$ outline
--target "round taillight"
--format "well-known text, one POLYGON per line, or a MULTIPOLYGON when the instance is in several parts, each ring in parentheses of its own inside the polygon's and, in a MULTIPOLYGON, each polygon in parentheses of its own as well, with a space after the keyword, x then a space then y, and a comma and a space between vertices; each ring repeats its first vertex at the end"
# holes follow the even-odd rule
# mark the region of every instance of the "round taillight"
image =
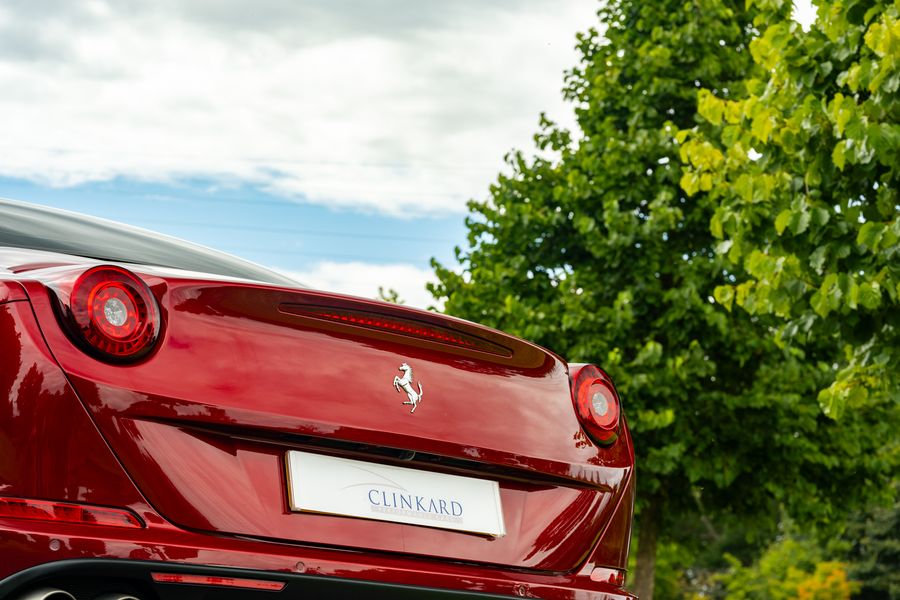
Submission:
POLYGON ((154 297, 146 284, 134 274, 122 268, 110 266, 99 266, 84 272, 73 284, 68 303, 69 315, 73 331, 78 341, 89 350, 103 358, 115 361, 134 360, 146 355, 153 347, 160 333, 160 312, 154 297))
POLYGON ((609 377, 594 365, 583 365, 571 374, 572 392, 576 411, 583 427, 591 437, 597 442, 604 445, 610 445, 616 441, 620 423, 621 411, 619 398, 609 377))

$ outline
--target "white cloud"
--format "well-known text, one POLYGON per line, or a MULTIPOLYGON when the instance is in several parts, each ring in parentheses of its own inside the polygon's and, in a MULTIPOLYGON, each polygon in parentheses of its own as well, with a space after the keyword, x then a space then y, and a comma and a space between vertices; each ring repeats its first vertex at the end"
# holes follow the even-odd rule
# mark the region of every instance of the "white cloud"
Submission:
POLYGON ((436 304, 434 300, 425 288, 426 283, 435 281, 434 273, 430 269, 417 267, 409 264, 373 264, 362 262, 344 262, 322 261, 303 271, 293 271, 287 274, 307 286, 320 290, 371 298, 377 297, 379 287, 396 290, 401 298, 407 305, 424 309, 436 304))
POLYGON ((576 62, 574 33, 594 24, 595 0, 514 1, 360 0, 309 1, 277 0, 140 0, 73 2, 58 0, 4 0, 0 16, 0 175, 26 178, 57 186, 121 177, 163 181, 181 177, 209 177, 217 180, 249 182, 278 193, 323 204, 356 207, 395 214, 464 212, 466 199, 483 196, 508 149, 530 146, 540 110, 569 123, 572 111, 561 102, 562 71, 576 62))

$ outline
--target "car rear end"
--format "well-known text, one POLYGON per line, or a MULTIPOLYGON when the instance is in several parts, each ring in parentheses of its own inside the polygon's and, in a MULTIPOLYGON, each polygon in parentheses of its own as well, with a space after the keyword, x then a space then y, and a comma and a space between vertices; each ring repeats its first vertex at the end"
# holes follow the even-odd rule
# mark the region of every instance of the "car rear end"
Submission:
POLYGON ((139 598, 506 597, 569 598, 623 597, 634 488, 634 452, 615 389, 605 374, 591 365, 569 365, 545 350, 502 333, 442 315, 362 299, 226 278, 216 279, 158 267, 16 257, 0 275, 0 444, 3 448, 0 464, 0 597, 19 598, 39 589, 87 600, 108 593, 139 598))

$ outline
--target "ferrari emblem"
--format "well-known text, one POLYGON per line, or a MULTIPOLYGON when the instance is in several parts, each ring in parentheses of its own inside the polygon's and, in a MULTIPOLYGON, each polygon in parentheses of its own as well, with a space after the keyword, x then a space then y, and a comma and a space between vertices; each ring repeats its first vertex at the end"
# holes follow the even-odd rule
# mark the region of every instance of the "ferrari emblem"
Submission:
POLYGON ((413 380, 413 373, 412 368, 406 363, 402 363, 398 370, 403 372, 403 377, 395 376, 393 380, 393 386, 397 392, 404 391, 407 395, 409 399, 402 404, 412 406, 410 412, 413 413, 422 399, 423 393, 421 382, 418 383, 418 392, 415 391, 412 384, 413 380))

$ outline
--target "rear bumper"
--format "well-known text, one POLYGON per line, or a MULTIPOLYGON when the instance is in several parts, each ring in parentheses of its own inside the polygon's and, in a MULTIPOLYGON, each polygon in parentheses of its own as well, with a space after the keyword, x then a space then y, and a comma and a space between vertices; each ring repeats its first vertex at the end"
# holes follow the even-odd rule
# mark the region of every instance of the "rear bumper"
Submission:
POLYGON ((127 591, 144 600, 178 600, 182 598, 270 598, 424 598, 514 598, 519 597, 574 600, 635 598, 622 588, 598 580, 608 575, 605 569, 573 574, 537 574, 389 555, 303 547, 262 541, 205 535, 168 527, 130 530, 84 525, 71 525, 0 519, 0 598, 13 600, 29 589, 48 586, 71 590, 78 600, 92 600, 100 592, 127 591), (243 589, 209 587, 210 595, 198 595, 197 585, 153 582, 151 573, 181 573, 285 582, 283 591, 251 591, 243 589), (99 581, 108 587, 96 588, 99 581), (124 589, 109 589, 110 584, 124 589))
POLYGON ((92 559, 59 561, 38 566, 19 573, 0 583, 0 598, 15 598, 20 591, 38 588, 51 588, 65 590, 78 598, 108 591, 131 594, 139 598, 177 599, 197 598, 198 584, 156 583, 151 575, 155 573, 195 575, 242 581, 263 581, 283 585, 280 591, 253 590, 242 588, 203 586, 216 591, 216 598, 230 598, 250 600, 266 598, 270 600, 304 598, 355 599, 359 598, 380 599, 458 600, 480 598, 510 598, 506 596, 391 584, 334 577, 275 573, 262 571, 215 567, 186 566, 178 564, 141 561, 92 559))

